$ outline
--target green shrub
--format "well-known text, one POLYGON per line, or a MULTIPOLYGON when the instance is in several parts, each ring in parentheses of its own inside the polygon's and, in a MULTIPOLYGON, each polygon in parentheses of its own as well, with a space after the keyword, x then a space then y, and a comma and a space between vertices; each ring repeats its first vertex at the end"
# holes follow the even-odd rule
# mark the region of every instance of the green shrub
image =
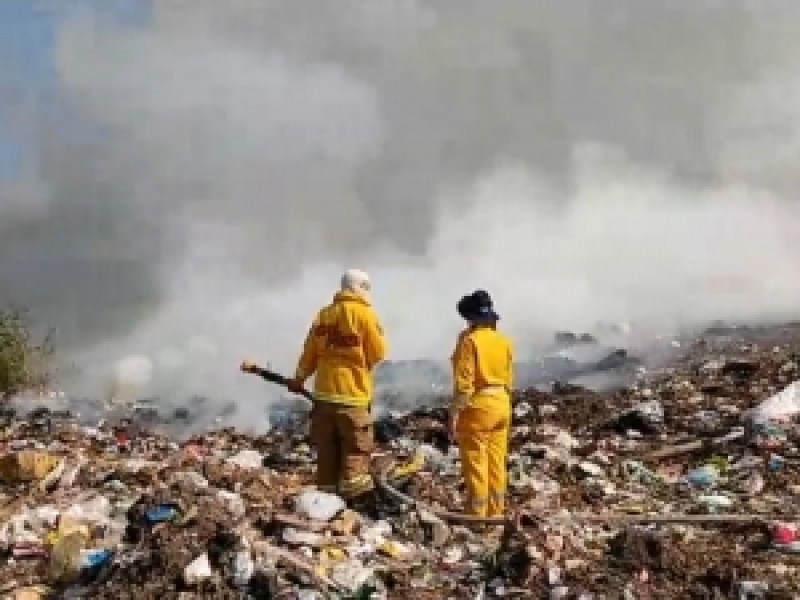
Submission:
POLYGON ((0 310, 0 399, 25 390, 40 388, 48 384, 50 361, 53 349, 51 335, 45 335, 41 341, 36 340, 31 330, 30 322, 26 312, 14 309, 0 310))

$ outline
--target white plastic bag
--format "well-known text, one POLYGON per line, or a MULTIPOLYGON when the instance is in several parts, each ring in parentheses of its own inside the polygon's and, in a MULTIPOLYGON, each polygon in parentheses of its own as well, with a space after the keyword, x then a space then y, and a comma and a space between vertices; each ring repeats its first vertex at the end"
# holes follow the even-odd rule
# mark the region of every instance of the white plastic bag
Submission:
POLYGON ((228 462, 244 469, 257 469, 263 467, 263 456, 258 452, 253 450, 245 449, 232 456, 227 459, 228 462))
POLYGON ((237 552, 235 556, 234 567, 234 583, 238 586, 246 586, 252 578, 255 572, 255 564, 249 549, 242 549, 237 552))
POLYGON ((198 557, 188 565, 185 567, 183 575, 185 582, 190 585, 198 583, 212 576, 212 571, 208 556, 204 553, 198 557))
POLYGON ((87 497, 78 502, 74 502, 63 514, 68 517, 79 522, 100 524, 106 522, 109 518, 112 512, 112 506, 110 501, 106 497, 99 495, 91 497, 87 497))
POLYGON ((235 518, 240 518, 244 516, 246 512, 246 507, 244 501, 240 495, 235 493, 224 490, 217 490, 217 496, 221 502, 225 505, 226 510, 235 518))
POLYGON ((777 421, 788 419, 800 414, 800 379, 789 385, 780 392, 768 398, 752 411, 752 416, 754 420, 777 421))
POLYGON ((295 507, 297 513, 310 519, 320 521, 329 521, 346 507, 345 501, 337 495, 319 491, 308 491, 302 493, 296 498, 295 507))

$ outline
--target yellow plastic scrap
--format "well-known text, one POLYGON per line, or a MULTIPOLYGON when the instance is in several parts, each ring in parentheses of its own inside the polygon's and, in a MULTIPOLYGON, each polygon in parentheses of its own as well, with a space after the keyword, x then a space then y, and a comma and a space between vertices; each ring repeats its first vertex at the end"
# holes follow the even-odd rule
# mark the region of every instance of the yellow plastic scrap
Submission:
POLYGON ((347 557, 345 552, 341 549, 335 546, 326 546, 319 551, 319 564, 314 566, 314 572, 318 577, 327 578, 330 576, 333 566, 344 561, 347 557))
POLYGON ((40 491, 45 492, 53 488, 60 480, 63 475, 66 468, 66 464, 65 459, 61 458, 62 459, 57 459, 57 463, 44 477, 39 480, 38 486, 40 491))
POLYGON ((425 465, 425 458, 424 454, 417 452, 410 460, 403 464, 395 466, 390 472, 390 479, 403 479, 417 474, 425 465))
POLYGON ((174 521, 177 525, 181 526, 186 525, 197 519, 199 512, 199 508, 195 505, 191 505, 186 511, 181 513, 181 516, 174 521))
POLYGON ((44 452, 27 450, 6 454, 0 457, 0 482, 7 483, 17 483, 41 480, 51 472, 60 462, 59 458, 44 452))
POLYGON ((378 547, 378 551, 392 558, 398 559, 402 558, 408 554, 408 549, 404 546, 394 541, 386 541, 378 547))
POLYGON ((346 559, 346 555, 344 551, 337 547, 333 546, 329 546, 322 549, 320 553, 320 558, 321 562, 326 563, 333 563, 340 562, 346 559))
POLYGON ((323 565, 314 565, 313 571, 316 576, 320 578, 328 578, 330 573, 330 568, 323 565))
POLYGON ((330 528, 333 533, 344 536, 352 536, 360 524, 360 519, 359 515, 350 509, 346 509, 330 524, 330 528))
POLYGON ((727 457, 723 456, 714 456, 706 463, 715 467, 719 472, 723 474, 728 471, 730 466, 730 462, 727 457))
POLYGON ((36 586, 31 586, 15 590, 13 596, 9 597, 15 600, 40 600, 46 597, 50 594, 51 590, 44 586, 38 585, 36 586))
POLYGON ((87 543, 92 537, 89 526, 67 517, 60 515, 58 520, 58 524, 57 528, 46 535, 44 540, 46 545, 52 547, 56 545, 60 540, 72 534, 76 534, 83 538, 87 543))
POLYGON ((88 541, 81 531, 73 531, 68 534, 59 537, 51 549, 49 571, 50 578, 54 581, 68 581, 74 578, 79 573, 81 565, 81 552, 86 546, 88 541))

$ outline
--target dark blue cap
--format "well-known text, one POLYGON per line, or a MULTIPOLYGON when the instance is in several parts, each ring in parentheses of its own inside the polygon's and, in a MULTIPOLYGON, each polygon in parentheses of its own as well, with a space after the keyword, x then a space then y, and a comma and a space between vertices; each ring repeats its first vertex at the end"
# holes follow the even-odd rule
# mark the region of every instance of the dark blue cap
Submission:
POLYGON ((457 310, 460 316, 470 322, 493 322, 500 319, 499 315, 494 311, 493 302, 488 292, 484 290, 476 290, 472 294, 462 297, 457 306, 457 310))

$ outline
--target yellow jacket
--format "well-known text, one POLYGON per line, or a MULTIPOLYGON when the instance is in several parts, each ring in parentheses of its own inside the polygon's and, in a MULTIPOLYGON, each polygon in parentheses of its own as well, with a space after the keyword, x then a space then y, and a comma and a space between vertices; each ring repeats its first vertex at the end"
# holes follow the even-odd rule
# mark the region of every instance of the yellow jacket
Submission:
POLYGON ((510 392, 513 382, 513 347, 509 338, 490 327, 475 327, 462 331, 458 338, 455 350, 451 358, 453 371, 454 389, 454 399, 459 406, 466 404, 475 395, 492 388, 504 390, 510 392))
POLYGON ((304 381, 316 372, 314 395, 323 401, 351 406, 365 407, 370 404, 373 392, 372 369, 387 355, 387 345, 375 311, 367 300, 352 292, 344 291, 336 294, 332 303, 320 310, 308 333, 295 375, 296 380, 304 381))

